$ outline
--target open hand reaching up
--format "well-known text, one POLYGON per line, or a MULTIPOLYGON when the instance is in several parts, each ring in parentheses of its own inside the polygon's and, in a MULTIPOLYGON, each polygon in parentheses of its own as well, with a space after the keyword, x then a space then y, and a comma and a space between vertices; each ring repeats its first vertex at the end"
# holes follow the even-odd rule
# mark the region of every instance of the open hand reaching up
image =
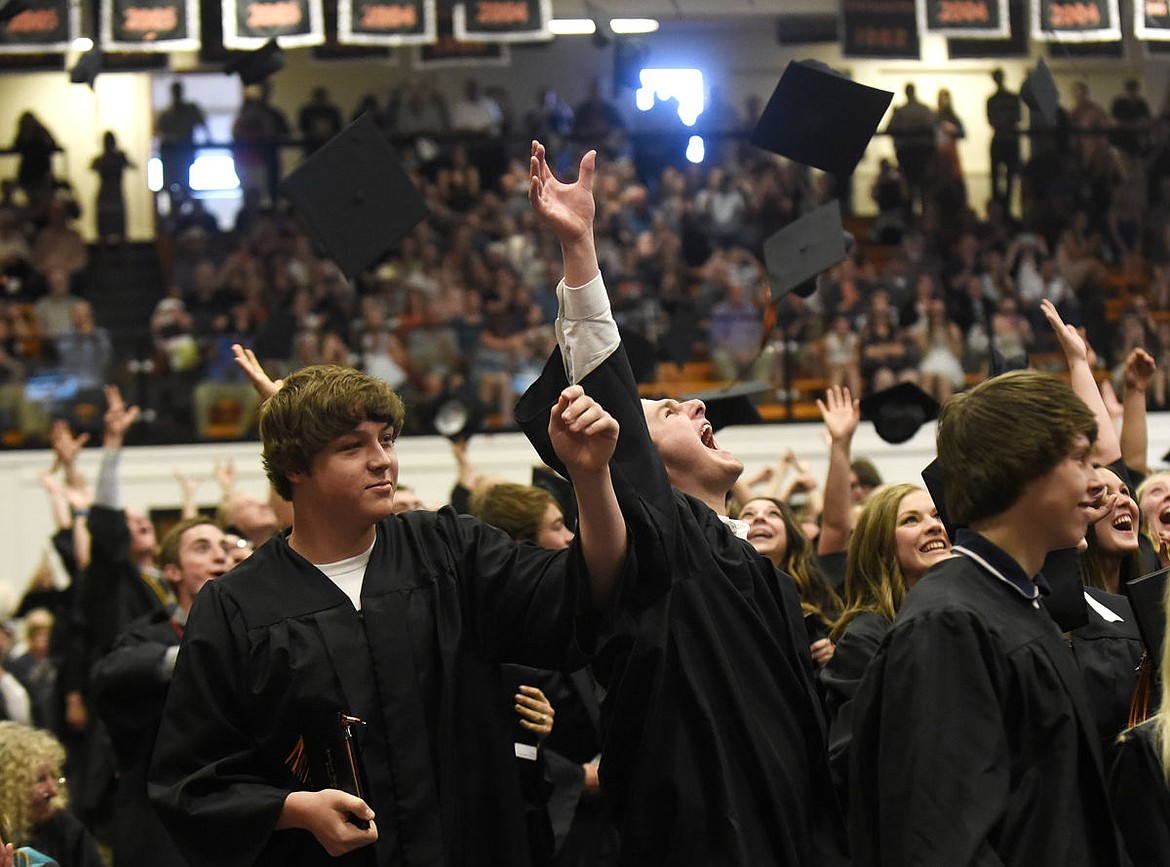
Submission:
POLYGON ((572 183, 563 183, 555 177, 547 163, 544 146, 533 140, 531 151, 530 168, 529 201, 542 224, 555 234, 562 244, 569 244, 592 234, 595 209, 592 185, 597 152, 591 150, 582 157, 577 180, 572 183))

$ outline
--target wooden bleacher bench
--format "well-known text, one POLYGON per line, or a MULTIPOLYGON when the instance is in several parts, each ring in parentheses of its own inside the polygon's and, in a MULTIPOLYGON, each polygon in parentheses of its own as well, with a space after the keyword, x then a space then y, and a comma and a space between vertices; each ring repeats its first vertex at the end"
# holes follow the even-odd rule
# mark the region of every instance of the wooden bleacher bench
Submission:
POLYGON ((829 380, 824 377, 794 377, 790 383, 798 399, 812 400, 815 410, 815 400, 824 396, 825 392, 829 386, 829 380))
POLYGON ((783 402, 760 404, 757 409, 762 419, 767 422, 781 422, 790 420, 797 421, 821 421, 822 417, 815 401, 803 400, 793 401, 791 417, 788 413, 788 409, 783 402))

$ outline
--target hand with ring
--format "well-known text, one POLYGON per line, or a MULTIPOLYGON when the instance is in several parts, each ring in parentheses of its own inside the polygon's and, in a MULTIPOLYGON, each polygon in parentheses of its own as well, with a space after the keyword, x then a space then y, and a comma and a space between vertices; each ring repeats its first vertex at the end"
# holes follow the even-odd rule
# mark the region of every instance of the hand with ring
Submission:
POLYGON ((514 697, 515 702, 514 709, 518 716, 521 724, 526 729, 535 733, 540 741, 552 731, 555 711, 545 695, 539 688, 525 685, 521 685, 518 692, 514 697))

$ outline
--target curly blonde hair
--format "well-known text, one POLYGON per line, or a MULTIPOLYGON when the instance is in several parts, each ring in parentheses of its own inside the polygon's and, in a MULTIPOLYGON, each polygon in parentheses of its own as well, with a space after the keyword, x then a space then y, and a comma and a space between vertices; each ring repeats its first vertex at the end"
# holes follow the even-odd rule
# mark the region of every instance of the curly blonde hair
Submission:
MULTIPOLYGON (((17 846, 26 845, 32 837, 32 793, 46 760, 54 776, 59 776, 65 757, 65 750, 59 741, 47 731, 4 720, 0 725, 0 828, 4 840, 17 846)), ((52 804, 55 811, 66 807, 66 796, 63 787, 52 804)))

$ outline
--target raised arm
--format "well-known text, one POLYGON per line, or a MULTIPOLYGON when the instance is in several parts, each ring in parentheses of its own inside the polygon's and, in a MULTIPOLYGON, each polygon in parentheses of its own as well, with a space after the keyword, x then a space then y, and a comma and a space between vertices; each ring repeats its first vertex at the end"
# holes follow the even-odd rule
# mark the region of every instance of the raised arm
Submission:
POLYGON ((577 181, 568 184, 558 181, 547 164, 544 146, 535 140, 531 147, 529 198, 532 207, 543 225, 552 231, 560 241, 564 263, 564 279, 567 286, 582 287, 599 273, 593 230, 595 207, 592 186, 597 152, 591 150, 581 159, 577 181))
POLYGON ((627 544, 626 528, 613 487, 609 465, 617 442, 619 430, 618 422, 578 386, 574 385, 563 390, 557 403, 551 410, 548 430, 553 447, 566 468, 572 481, 579 513, 578 530, 582 552, 589 571, 593 600, 599 608, 607 607, 626 556, 627 544))
POLYGON ((196 498, 196 493, 200 484, 200 480, 192 477, 180 468, 176 467, 173 472, 181 492, 181 509, 180 518, 184 520, 196 517, 198 513, 198 506, 196 498))
POLYGON ((1120 441, 1122 458, 1126 466, 1144 475, 1149 473, 1147 415, 1147 393, 1157 366, 1152 356, 1142 348, 1135 348, 1126 359, 1124 368, 1123 413, 1120 441))
POLYGON ((818 399, 817 404, 825 424, 830 451, 823 496, 822 528, 817 541, 817 553, 823 555, 847 550, 852 527, 850 479, 851 473, 851 441, 860 421, 860 402, 853 398, 848 388, 832 385, 826 392, 824 400, 818 399))
POLYGON ((1118 435, 1088 361, 1088 346, 1075 327, 1064 323, 1054 304, 1045 298, 1041 303, 1041 309, 1051 326, 1063 350, 1070 373, 1070 384, 1074 391, 1095 415, 1098 425, 1098 430, 1095 448, 1097 459, 1101 464, 1109 464, 1121 457, 1121 447, 1118 435))
POLYGON ((127 406, 117 386, 107 385, 104 389, 107 405, 107 409, 104 417, 103 440, 103 455, 95 490, 95 504, 112 509, 122 509, 118 472, 121 452, 126 432, 137 419, 140 409, 136 406, 127 406))
POLYGON ((51 512, 58 531, 70 529, 73 524, 68 501, 65 495, 64 485, 50 469, 40 475, 39 479, 48 497, 51 512))
POLYGON ((50 431, 50 444, 55 454, 55 462, 63 469, 66 486, 79 484, 79 475, 76 465, 77 456, 88 441, 91 436, 87 433, 82 433, 74 436, 67 421, 60 419, 53 422, 50 431))
POLYGON ((277 391, 283 385, 283 380, 272 380, 263 369, 252 350, 244 347, 239 344, 233 344, 231 348, 237 364, 248 376, 256 392, 260 395, 261 401, 265 400, 277 391))

